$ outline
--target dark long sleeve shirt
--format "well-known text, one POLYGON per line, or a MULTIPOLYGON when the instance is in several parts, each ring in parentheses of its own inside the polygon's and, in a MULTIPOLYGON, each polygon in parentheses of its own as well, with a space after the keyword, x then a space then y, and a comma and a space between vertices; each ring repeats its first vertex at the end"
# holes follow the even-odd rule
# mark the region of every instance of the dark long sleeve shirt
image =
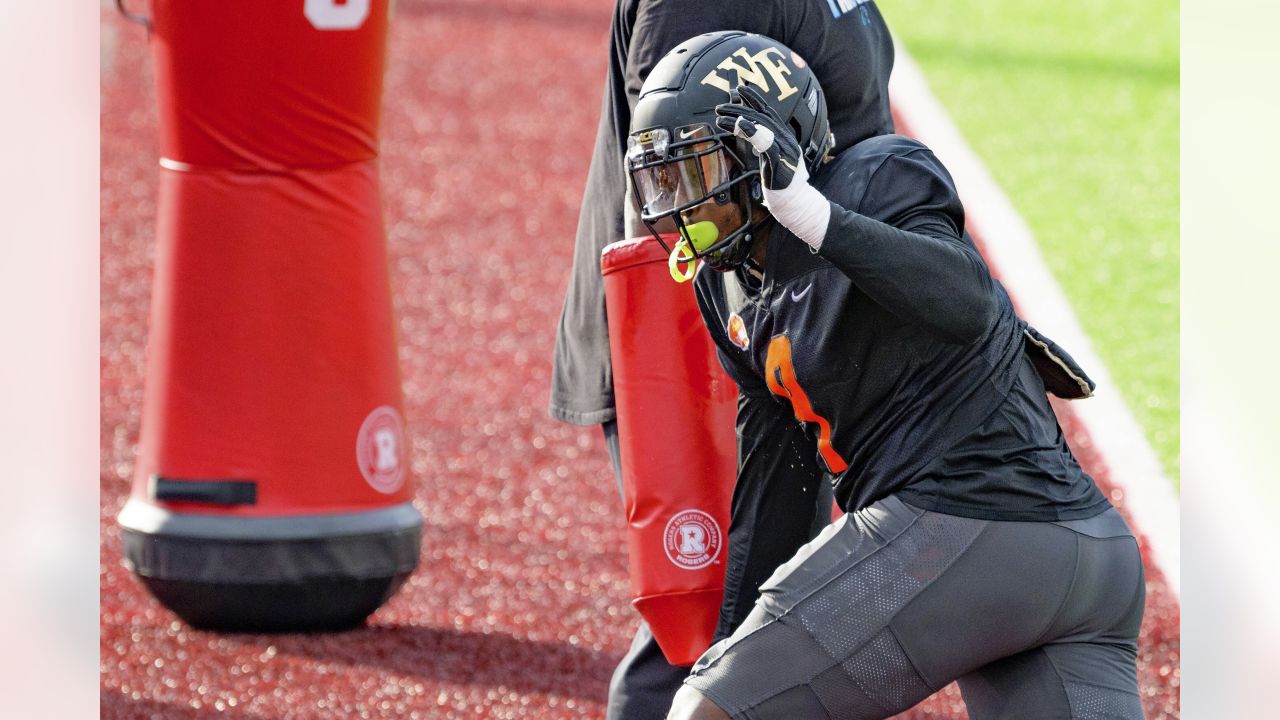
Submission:
MULTIPOLYGON (((964 231, 964 211, 949 175, 925 145, 899 136, 881 136, 861 142, 816 172, 813 183, 832 203, 832 215, 821 251, 816 254, 782 227, 772 228, 762 280, 744 270, 723 274, 701 270, 695 283, 699 304, 727 371, 738 384, 747 408, 756 403, 777 405, 794 418, 789 426, 741 437, 743 457, 794 445, 803 435, 819 466, 834 479, 836 499, 845 510, 857 510, 892 493, 927 509, 990 519, 1055 520, 1092 516, 1108 504, 1069 451, 1024 344, 1025 325, 964 231)), ((763 484, 744 463, 738 483, 748 486, 763 484)))

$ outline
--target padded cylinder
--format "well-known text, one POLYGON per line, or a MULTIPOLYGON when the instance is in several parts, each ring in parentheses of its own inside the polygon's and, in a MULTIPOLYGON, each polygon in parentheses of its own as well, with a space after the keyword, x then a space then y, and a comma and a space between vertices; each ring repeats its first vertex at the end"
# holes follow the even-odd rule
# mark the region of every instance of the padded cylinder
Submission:
POLYGON ((161 158, 156 254, 140 451, 130 500, 120 515, 126 563, 161 602, 196 627, 229 630, 282 631, 341 629, 359 624, 397 589, 418 563, 422 520, 413 507, 377 167, 379 108, 386 48, 388 0, 300 0, 292 2, 152 0, 152 45, 161 123, 161 158))
POLYGON ((723 590, 730 504, 736 473, 736 387, 720 366, 712 342, 696 307, 691 284, 675 284, 667 267, 667 253, 651 236, 612 244, 604 249, 602 257, 623 482, 632 602, 650 627, 667 660, 674 665, 691 665, 709 647, 718 619, 723 590))

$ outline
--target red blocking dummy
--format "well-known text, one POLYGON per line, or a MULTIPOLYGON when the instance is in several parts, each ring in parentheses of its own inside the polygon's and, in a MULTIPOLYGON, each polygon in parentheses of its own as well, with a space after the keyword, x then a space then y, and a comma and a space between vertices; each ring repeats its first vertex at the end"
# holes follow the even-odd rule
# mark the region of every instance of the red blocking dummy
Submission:
POLYGON ((156 258, 141 444, 131 498, 120 516, 127 564, 161 602, 197 628, 268 631, 335 629, 357 625, 388 598, 417 565, 422 517, 413 509, 378 179, 378 125, 387 28, 387 0, 299 0, 295 2, 152 0, 152 41, 161 123, 161 159, 156 258))
POLYGON ((603 250, 602 260, 617 412, 633 604, 648 623, 667 660, 674 665, 691 665, 709 647, 717 622, 723 591, 730 503, 736 474, 736 387, 721 367, 693 296, 692 285, 674 283, 667 264, 668 253, 651 237, 614 243, 603 250))

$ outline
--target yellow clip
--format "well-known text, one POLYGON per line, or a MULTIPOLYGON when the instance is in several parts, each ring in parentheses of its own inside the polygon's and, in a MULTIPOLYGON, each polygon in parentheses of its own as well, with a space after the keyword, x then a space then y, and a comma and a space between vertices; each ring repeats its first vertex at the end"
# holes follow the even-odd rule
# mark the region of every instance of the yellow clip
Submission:
POLYGON ((682 238, 676 244, 668 260, 668 266, 672 277, 678 283, 687 282, 693 278, 697 269, 697 260, 687 241, 682 238), (687 263, 684 271, 678 266, 683 263, 687 263))

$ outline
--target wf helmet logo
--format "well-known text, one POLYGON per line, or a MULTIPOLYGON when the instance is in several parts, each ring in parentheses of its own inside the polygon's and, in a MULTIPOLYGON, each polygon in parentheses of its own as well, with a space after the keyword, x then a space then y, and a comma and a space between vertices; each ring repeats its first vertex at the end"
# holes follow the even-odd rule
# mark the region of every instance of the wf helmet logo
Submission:
POLYGON ((361 473, 368 484, 379 492, 386 494, 394 493, 402 487, 404 482, 404 472, 403 423, 397 410, 389 406, 380 406, 372 411, 365 419, 358 433, 356 447, 357 463, 361 473))
POLYGON ((770 79, 777 87, 778 93, 777 98, 780 102, 798 91, 786 78, 793 72, 782 60, 783 52, 776 48, 766 48, 752 56, 743 46, 737 50, 719 64, 701 80, 701 84, 718 88, 728 94, 735 85, 725 76, 736 77, 736 84, 749 83, 756 86, 764 93, 769 93, 774 90, 769 83, 770 79))
POLYGON ((667 556, 672 563, 681 569, 696 570, 712 564, 718 556, 722 545, 722 536, 718 523, 708 513, 695 509, 688 509, 677 513, 668 522, 664 531, 664 544, 667 556))

